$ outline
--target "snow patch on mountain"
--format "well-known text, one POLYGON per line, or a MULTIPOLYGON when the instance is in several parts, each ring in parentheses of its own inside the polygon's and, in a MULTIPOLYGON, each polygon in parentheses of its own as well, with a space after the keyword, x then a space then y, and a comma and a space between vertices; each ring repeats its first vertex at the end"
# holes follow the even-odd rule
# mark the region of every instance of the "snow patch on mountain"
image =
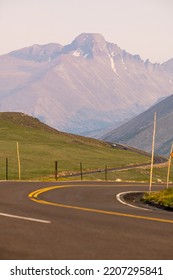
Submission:
POLYGON ((73 56, 78 57, 82 56, 81 55, 81 50, 79 49, 75 50, 77 51, 73 51, 73 56))
POLYGON ((118 78, 120 77, 118 73, 117 72, 114 61, 113 57, 109 54, 108 55, 108 56, 110 60, 111 67, 114 73, 115 73, 118 78))

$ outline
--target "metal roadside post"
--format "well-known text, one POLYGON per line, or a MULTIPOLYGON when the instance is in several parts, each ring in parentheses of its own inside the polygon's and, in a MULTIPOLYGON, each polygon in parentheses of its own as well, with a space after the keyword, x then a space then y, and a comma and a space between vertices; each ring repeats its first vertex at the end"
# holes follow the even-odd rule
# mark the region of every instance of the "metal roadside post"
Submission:
POLYGON ((55 161, 55 179, 57 182, 58 176, 58 161, 55 161))
POLYGON ((81 182, 83 179, 83 174, 82 163, 80 161, 80 170, 81 178, 81 182))
POLYGON ((105 181, 107 181, 107 165, 105 165, 105 181))
POLYGON ((6 158, 6 180, 8 180, 8 158, 6 158))

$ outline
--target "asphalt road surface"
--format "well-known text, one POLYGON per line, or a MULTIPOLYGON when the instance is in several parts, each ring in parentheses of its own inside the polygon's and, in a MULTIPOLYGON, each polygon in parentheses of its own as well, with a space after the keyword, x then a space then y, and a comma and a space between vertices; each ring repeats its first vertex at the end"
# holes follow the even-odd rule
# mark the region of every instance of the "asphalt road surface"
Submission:
MULTIPOLYGON (((68 260, 91 260, 108 259, 112 260, 149 259, 173 259, 173 212, 152 208, 142 208, 138 205, 129 206, 131 205, 121 203, 116 197, 117 194, 128 191, 147 191, 149 186, 108 182, 68 182, 64 183, 60 182, 56 183, 26 182, 7 182, 0 182, 0 260, 21 259, 68 260)), ((163 186, 154 186, 153 190, 164 188, 163 186)))

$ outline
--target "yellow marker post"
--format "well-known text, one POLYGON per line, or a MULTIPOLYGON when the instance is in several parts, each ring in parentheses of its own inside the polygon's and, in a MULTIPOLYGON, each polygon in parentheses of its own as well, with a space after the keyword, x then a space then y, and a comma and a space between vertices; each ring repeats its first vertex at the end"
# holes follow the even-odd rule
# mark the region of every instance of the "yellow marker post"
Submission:
POLYGON ((154 124, 153 133, 152 148, 151 164, 150 175, 150 180, 149 193, 151 192, 152 184, 153 171, 154 157, 155 140, 156 128, 156 113, 155 111, 154 118, 154 124))
POLYGON ((19 180, 21 180, 21 168, 20 157, 19 148, 19 144, 17 141, 17 151, 18 165, 18 172, 19 180))
POLYGON ((173 143, 171 146, 170 154, 168 162, 168 166, 167 179, 167 189, 169 186, 169 180, 170 174, 171 160, 173 156, 173 143))

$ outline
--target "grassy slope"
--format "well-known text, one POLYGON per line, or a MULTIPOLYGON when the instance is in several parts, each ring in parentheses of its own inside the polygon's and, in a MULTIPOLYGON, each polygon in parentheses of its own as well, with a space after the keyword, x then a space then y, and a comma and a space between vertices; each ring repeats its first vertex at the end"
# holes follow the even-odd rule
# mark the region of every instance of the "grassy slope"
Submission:
POLYGON ((79 172, 79 163, 82 162, 84 171, 88 170, 103 169, 106 163, 110 167, 116 167, 138 163, 149 162, 149 158, 129 151, 113 149, 108 145, 103 142, 88 138, 60 132, 45 125, 36 119, 20 113, 0 113, 0 180, 5 179, 5 159, 8 158, 9 164, 9 179, 18 179, 17 153, 16 148, 16 142, 19 142, 19 146, 21 163, 21 171, 22 179, 40 179, 46 177, 53 177, 54 171, 54 161, 58 160, 59 171, 61 175, 70 172, 79 172))

